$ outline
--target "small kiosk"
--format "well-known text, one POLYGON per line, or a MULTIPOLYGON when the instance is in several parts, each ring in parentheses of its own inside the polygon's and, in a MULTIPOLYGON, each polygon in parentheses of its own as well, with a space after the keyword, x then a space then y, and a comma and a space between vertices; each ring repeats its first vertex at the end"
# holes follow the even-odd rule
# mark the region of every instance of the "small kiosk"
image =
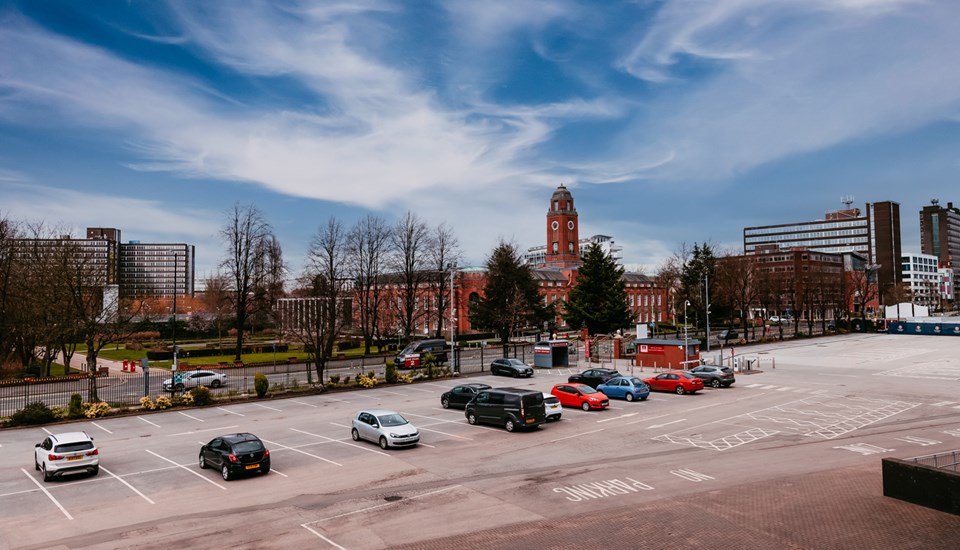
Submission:
POLYGON ((636 366, 664 368, 675 370, 684 370, 699 365, 700 355, 700 339, 687 339, 686 342, 688 347, 686 359, 684 355, 684 339, 663 339, 648 338, 636 340, 636 366))
POLYGON ((534 366, 540 368, 569 367, 569 342, 565 340, 548 340, 537 342, 534 347, 534 366))

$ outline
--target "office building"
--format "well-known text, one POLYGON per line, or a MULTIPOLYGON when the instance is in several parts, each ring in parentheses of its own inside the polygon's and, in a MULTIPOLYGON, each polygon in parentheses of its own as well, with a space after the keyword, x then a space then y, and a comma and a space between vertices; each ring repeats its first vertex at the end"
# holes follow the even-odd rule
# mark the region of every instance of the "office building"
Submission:
POLYGON ((960 209, 954 207, 953 202, 948 202, 945 208, 939 205, 939 201, 934 199, 929 206, 924 207, 920 213, 920 230, 921 252, 938 257, 939 267, 952 270, 952 281, 957 281, 960 276, 960 209))

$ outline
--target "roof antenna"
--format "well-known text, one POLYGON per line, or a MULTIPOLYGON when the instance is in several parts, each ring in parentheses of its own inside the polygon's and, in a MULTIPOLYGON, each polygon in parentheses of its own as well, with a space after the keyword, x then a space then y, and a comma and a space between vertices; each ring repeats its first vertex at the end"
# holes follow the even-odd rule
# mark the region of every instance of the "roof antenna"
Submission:
POLYGON ((845 205, 846 209, 850 209, 851 206, 854 201, 854 197, 851 195, 846 195, 841 197, 841 202, 845 205))

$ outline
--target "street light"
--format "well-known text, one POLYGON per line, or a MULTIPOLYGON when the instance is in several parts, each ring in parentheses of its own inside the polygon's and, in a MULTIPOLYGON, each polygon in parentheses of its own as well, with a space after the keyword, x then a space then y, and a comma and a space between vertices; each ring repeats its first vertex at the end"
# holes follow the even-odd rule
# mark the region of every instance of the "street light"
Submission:
POLYGON ((686 299, 684 302, 684 350, 683 369, 686 370, 688 357, 688 332, 687 311, 687 307, 690 306, 690 302, 686 299))

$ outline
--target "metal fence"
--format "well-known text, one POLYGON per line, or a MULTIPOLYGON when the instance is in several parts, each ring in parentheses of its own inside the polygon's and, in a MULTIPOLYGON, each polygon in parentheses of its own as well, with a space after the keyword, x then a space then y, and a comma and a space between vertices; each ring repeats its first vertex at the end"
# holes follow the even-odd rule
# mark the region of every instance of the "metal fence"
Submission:
MULTIPOLYGON (((223 386, 209 389, 214 397, 253 393, 254 376, 259 373, 266 375, 273 390, 302 387, 318 381, 314 367, 303 363, 278 363, 265 365, 249 365, 238 367, 181 366, 180 373, 195 370, 212 370, 223 373, 227 380, 223 386)), ((31 402, 40 401, 51 407, 68 407, 72 393, 80 394, 85 402, 88 398, 90 379, 73 379, 53 382, 20 384, 0 386, 0 417, 7 417, 31 402)), ((143 396, 157 397, 170 394, 162 389, 162 382, 170 378, 170 371, 151 368, 146 374, 140 371, 134 374, 116 374, 96 379, 98 398, 116 407, 136 407, 143 396)), ((330 361, 326 367, 322 383, 327 384, 333 376, 340 380, 353 379, 359 374, 368 375, 373 374, 380 380, 384 380, 387 361, 392 361, 393 356, 374 356, 330 361)), ((454 360, 444 365, 449 371, 466 375, 487 372, 491 361, 504 355, 503 346, 458 347, 454 360)), ((518 343, 507 346, 507 355, 528 363, 533 363, 533 344, 518 343)), ((570 366, 576 368, 578 361, 577 348, 571 347, 569 359, 570 366)))
POLYGON ((947 452, 913 458, 908 460, 922 465, 934 467, 940 469, 950 470, 954 472, 960 471, 958 464, 960 464, 960 450, 956 450, 947 452))

